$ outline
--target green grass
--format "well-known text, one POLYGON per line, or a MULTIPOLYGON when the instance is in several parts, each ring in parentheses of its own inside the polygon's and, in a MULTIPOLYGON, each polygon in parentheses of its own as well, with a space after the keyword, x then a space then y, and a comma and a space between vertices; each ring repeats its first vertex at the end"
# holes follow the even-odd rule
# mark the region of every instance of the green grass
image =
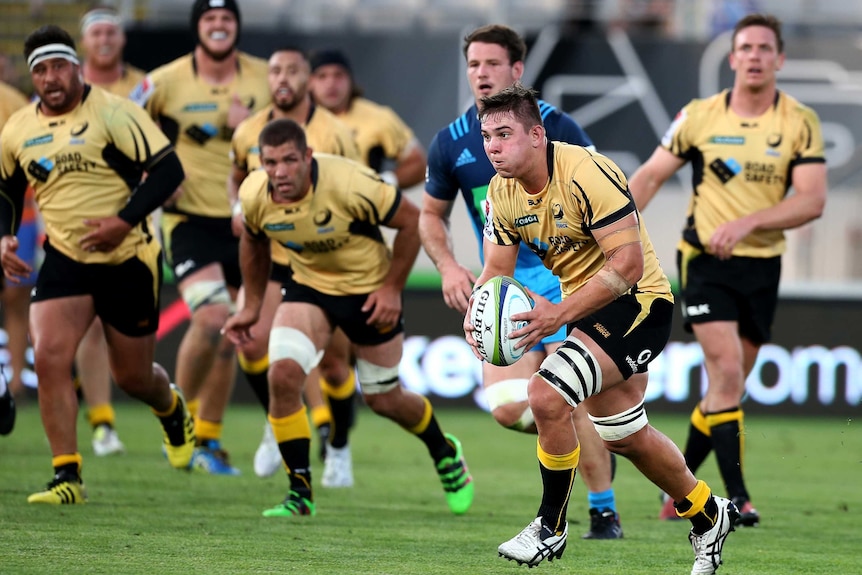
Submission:
MULTIPOLYGON (((281 500, 287 487, 283 473, 267 480, 254 477, 251 463, 264 421, 258 408, 232 405, 225 427, 225 442, 243 475, 237 478, 212 477, 170 470, 159 452, 160 430, 146 408, 135 403, 118 407, 118 429, 129 453, 108 460, 92 456, 86 424, 79 424, 79 440, 85 459, 84 475, 91 501, 86 506, 28 506, 26 497, 50 479, 50 455, 34 404, 22 408, 14 434, 0 439, 0 574, 196 573, 411 574, 492 574, 526 573, 526 569, 496 557, 496 546, 522 529, 535 515, 541 493, 533 438, 498 428, 489 416, 476 411, 444 411, 438 414, 442 427, 460 437, 476 482, 476 502, 467 516, 450 516, 432 466, 419 441, 364 409, 352 439, 356 484, 351 490, 316 490, 318 517, 268 520, 259 513, 281 500)), ((862 481, 862 437, 859 422, 836 418, 779 418, 749 417, 746 464, 749 488, 764 519, 761 527, 734 532, 725 548, 723 574, 849 574, 862 572, 862 481)), ((619 466, 615 486, 625 534, 623 541, 581 541, 577 536, 586 530, 586 499, 583 484, 577 483, 569 511, 570 542, 563 560, 541 565, 538 572, 586 575, 689 573, 692 559, 684 522, 657 522, 658 491, 625 460, 619 466)), ((653 414, 650 420, 678 443, 684 441, 685 417, 653 414)), ((712 457, 702 469, 701 477, 722 492, 712 457)), ((315 482, 319 481, 321 466, 315 461, 315 482)))

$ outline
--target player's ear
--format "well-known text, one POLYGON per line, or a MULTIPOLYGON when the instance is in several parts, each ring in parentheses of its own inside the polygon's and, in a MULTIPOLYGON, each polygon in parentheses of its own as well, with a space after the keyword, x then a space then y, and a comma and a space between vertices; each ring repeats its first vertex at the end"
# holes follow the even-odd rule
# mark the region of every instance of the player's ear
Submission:
POLYGON ((524 61, 518 61, 512 64, 513 75, 515 82, 519 82, 523 75, 524 69, 524 61))
POLYGON ((536 124, 531 128, 530 133, 532 143, 533 147, 537 147, 545 142, 545 132, 544 127, 540 124, 536 124))

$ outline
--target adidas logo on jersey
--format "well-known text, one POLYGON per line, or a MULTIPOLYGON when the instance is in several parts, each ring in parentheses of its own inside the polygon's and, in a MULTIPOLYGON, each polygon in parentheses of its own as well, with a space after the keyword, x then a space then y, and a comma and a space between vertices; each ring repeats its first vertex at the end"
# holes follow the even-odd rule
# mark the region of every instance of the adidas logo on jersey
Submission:
POLYGON ((470 149, 464 148, 456 161, 455 167, 457 168, 467 164, 474 163, 477 161, 476 159, 469 150, 470 149))

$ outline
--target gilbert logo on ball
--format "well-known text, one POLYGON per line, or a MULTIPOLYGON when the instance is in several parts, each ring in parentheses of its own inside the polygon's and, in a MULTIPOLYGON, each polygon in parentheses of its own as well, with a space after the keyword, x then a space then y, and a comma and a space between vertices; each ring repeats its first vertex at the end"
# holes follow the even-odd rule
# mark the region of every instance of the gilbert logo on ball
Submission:
POLYGON ((515 322, 510 319, 512 315, 528 311, 533 308, 533 302, 519 282, 509 276, 497 276, 490 279, 476 290, 470 311, 470 320, 475 329, 473 333, 480 355, 492 365, 505 366, 515 363, 526 352, 524 348, 515 349, 515 345, 521 338, 512 339, 510 333, 524 326, 526 322, 515 322))

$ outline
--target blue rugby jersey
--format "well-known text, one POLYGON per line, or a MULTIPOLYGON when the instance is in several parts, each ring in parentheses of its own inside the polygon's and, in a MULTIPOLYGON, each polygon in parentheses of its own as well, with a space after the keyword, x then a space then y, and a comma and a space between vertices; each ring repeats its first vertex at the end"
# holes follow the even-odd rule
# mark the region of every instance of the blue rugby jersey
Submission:
MULTIPOLYGON (((484 223, 484 204, 489 182, 496 172, 485 154, 476 104, 474 104, 462 115, 436 134, 428 150, 427 173, 425 185, 425 191, 434 198, 454 202, 460 189, 468 209, 478 243, 479 253, 482 258, 482 230, 484 223)), ((546 102, 539 100, 539 108, 549 141, 561 141, 586 147, 593 147, 592 142, 584 131, 572 118, 546 102)), ((517 264, 518 271, 539 268, 546 269, 540 259, 530 249, 520 249, 517 264)))

